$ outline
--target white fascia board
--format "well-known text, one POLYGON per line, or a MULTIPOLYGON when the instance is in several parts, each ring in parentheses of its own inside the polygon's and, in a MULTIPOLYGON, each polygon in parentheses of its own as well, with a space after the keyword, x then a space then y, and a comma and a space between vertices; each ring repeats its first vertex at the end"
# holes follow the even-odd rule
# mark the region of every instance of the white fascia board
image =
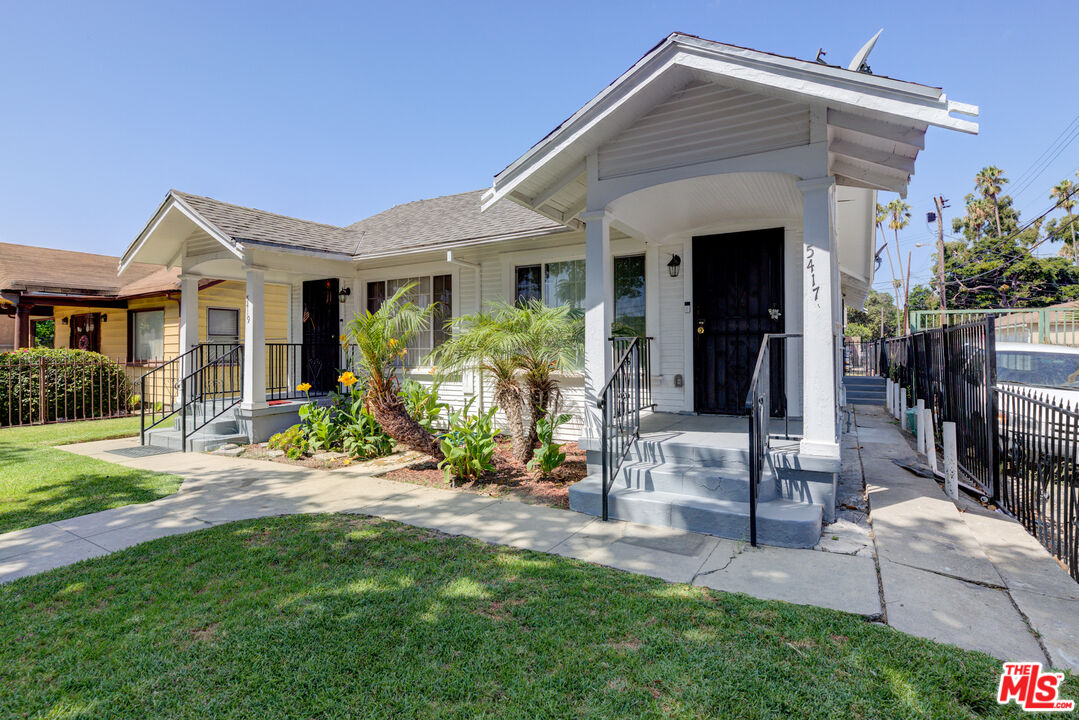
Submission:
POLYGON ((670 36, 581 108, 549 135, 495 176, 491 189, 484 195, 482 210, 511 194, 525 178, 589 131, 660 74, 677 65, 724 78, 743 81, 750 88, 773 87, 793 98, 813 104, 835 105, 863 114, 883 114, 902 121, 933 125, 973 134, 978 132, 978 123, 949 116, 950 111, 976 116, 978 108, 973 105, 949 101, 940 89, 868 74, 675 34, 670 36))
POLYGON ((242 258, 242 248, 238 247, 232 240, 215 226, 203 218, 185 203, 180 198, 170 191, 154 215, 121 257, 117 274, 122 274, 139 253, 154 232, 168 215, 171 210, 175 210, 183 214, 197 226, 220 243, 230 252, 238 258, 242 258))
POLYGON ((393 250, 356 256, 352 259, 358 264, 368 260, 383 259, 389 257, 412 255, 433 252, 442 253, 449 250, 479 246, 514 240, 529 238, 542 238, 564 234, 568 235, 579 231, 573 228, 560 227, 542 231, 531 230, 504 234, 492 237, 476 238, 427 246, 398 250, 393 250))

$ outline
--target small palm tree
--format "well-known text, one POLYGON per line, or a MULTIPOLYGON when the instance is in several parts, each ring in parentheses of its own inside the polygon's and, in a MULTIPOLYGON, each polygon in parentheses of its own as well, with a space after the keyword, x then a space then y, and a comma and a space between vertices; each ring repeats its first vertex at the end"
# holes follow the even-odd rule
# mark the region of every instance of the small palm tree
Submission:
POLYGON ((1065 210, 1068 216, 1068 220, 1071 234, 1071 247, 1074 264, 1079 264, 1079 249, 1076 244, 1076 237, 1073 214, 1073 209, 1077 203, 1074 197, 1077 190, 1076 186, 1069 180, 1065 179, 1052 188, 1050 194, 1052 198, 1058 198, 1057 205, 1065 210))
POLYGON ((422 308, 406 300, 407 293, 413 288, 413 284, 402 287, 375 312, 367 310, 357 314, 346 326, 347 337, 355 344, 356 362, 366 383, 368 403, 374 416, 388 435, 410 449, 423 453, 440 462, 444 457, 436 438, 410 416, 399 393, 400 387, 399 367, 407 352, 407 347, 428 324, 437 304, 422 308))
MULTIPOLYGON (((903 288, 903 316, 901 325, 905 334, 907 327, 906 315, 907 311, 907 302, 909 295, 909 256, 908 261, 907 279, 904 281, 904 272, 898 239, 898 232, 909 225, 911 217, 911 206, 898 198, 889 202, 885 208, 888 215, 888 226, 894 232, 896 254, 899 265, 900 283, 896 284, 897 292, 901 284, 903 288)), ((897 295, 897 311, 899 304, 897 295)))
POLYGON ((433 352, 433 361, 441 372, 454 372, 471 368, 489 372, 494 379, 496 400, 506 416, 516 458, 523 463, 531 459, 537 439, 536 423, 545 412, 553 412, 562 400, 557 373, 574 366, 580 361, 583 329, 580 312, 567 305, 548 307, 537 299, 515 305, 503 302, 492 304, 486 311, 452 320, 453 336, 433 352))
POLYGON ((893 290, 895 297, 896 324, 897 330, 900 326, 899 281, 896 279, 895 266, 892 261, 891 251, 888 247, 888 243, 884 228, 884 224, 888 218, 888 209, 878 202, 875 207, 875 227, 880 233, 883 244, 883 248, 886 252, 892 277, 893 290))
POLYGON ((1004 171, 996 166, 987 166, 977 173, 975 180, 976 186, 984 197, 991 202, 993 206, 997 237, 1002 236, 998 197, 1002 190, 1003 184, 1007 183, 1008 179, 1004 177, 1004 171))

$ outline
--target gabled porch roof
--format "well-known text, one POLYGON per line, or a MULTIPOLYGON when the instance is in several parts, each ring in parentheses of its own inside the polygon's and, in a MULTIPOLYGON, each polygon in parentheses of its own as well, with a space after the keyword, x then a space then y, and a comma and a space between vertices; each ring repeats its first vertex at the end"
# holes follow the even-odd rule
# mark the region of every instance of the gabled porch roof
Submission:
POLYGON ((815 114, 816 136, 805 140, 827 143, 829 171, 840 185, 905 193, 918 151, 924 148, 924 134, 930 125, 976 134, 977 124, 950 114, 978 115, 976 106, 948 100, 941 89, 818 63, 790 58, 676 33, 667 37, 626 72, 531 149, 498 174, 484 198, 485 210, 505 197, 566 225, 576 225, 578 216, 585 208, 587 184, 585 162, 588 155, 618 136, 664 99, 695 84, 709 83, 785 103, 799 103, 815 114))

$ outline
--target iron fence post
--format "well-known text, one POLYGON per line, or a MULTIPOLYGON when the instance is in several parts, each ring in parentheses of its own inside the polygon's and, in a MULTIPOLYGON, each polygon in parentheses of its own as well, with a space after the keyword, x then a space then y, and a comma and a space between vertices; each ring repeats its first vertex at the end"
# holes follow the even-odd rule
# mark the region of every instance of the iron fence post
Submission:
POLYGON ((602 491, 601 495, 602 511, 602 521, 608 521, 608 475, 609 473, 607 459, 608 452, 607 447, 608 404, 605 396, 600 399, 600 407, 602 412, 601 431, 601 455, 602 477, 602 491))
POLYGON ((181 400, 180 404, 181 424, 181 452, 187 452, 186 442, 187 438, 187 388, 186 377, 182 377, 180 382, 181 386, 181 400))
POLYGON ((1000 500, 1000 458, 999 435, 999 412, 996 386, 995 325, 991 316, 985 319, 985 378, 987 421, 989 426, 987 435, 990 446, 988 450, 988 457, 990 461, 990 476, 992 484, 992 501, 999 506, 1000 500))
POLYGON ((140 445, 145 445, 145 418, 146 396, 146 389, 145 374, 140 377, 140 445))

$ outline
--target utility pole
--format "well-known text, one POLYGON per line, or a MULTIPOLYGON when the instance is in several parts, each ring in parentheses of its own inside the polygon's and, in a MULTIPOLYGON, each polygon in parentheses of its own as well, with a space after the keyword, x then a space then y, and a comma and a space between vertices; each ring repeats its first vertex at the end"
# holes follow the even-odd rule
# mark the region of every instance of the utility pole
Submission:
MULTIPOLYGON (((944 243, 943 214, 943 209, 949 207, 947 200, 942 195, 934 198, 936 209, 936 217, 938 229, 937 249, 938 253, 937 271, 938 293, 940 302, 940 306, 942 313, 947 313, 947 306, 944 276, 945 250, 944 243)), ((946 318, 942 316, 942 324, 946 318)))

